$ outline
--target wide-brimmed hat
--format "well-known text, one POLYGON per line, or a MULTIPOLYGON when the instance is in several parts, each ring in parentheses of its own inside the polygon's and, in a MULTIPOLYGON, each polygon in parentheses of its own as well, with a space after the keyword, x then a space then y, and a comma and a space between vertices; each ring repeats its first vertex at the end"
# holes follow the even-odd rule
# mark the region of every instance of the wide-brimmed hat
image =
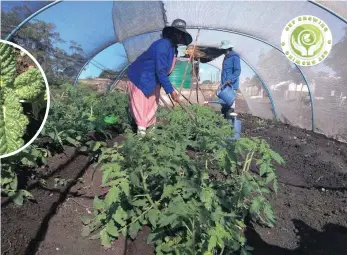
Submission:
POLYGON ((163 34, 164 34, 171 30, 183 32, 183 33, 185 37, 185 45, 189 45, 193 40, 191 35, 186 31, 186 23, 184 20, 180 19, 175 19, 172 23, 172 25, 171 26, 167 26, 162 30, 163 34))
POLYGON ((230 43, 232 42, 225 40, 221 42, 220 49, 227 49, 234 48, 234 45, 230 43))

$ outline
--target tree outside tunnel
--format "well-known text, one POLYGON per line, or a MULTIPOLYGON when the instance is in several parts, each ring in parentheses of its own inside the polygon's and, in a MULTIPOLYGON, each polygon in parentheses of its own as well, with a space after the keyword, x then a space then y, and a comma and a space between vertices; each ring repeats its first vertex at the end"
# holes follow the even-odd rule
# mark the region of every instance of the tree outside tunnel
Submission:
MULTIPOLYGON (((86 61, 82 47, 76 41, 65 41, 61 38, 60 33, 56 31, 56 27, 54 24, 39 20, 34 19, 27 23, 16 33, 12 36, 11 41, 24 47, 38 60, 45 72, 49 83, 52 84, 60 84, 72 77, 77 73, 86 61), (69 53, 56 45, 67 44, 69 48, 69 53)), ((8 12, 1 10, 2 22, 2 37, 4 37, 8 34, 20 23, 22 15, 29 11, 24 7, 16 7, 8 12)))

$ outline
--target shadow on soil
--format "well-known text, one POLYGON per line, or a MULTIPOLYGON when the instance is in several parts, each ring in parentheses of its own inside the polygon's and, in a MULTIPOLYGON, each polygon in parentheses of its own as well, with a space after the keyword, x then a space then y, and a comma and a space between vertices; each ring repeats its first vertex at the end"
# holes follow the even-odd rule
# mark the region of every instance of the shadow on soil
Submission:
POLYGON ((266 243, 254 229, 250 228, 248 229, 246 234, 249 245, 256 248, 253 252, 254 255, 287 255, 297 254, 328 255, 332 254, 337 255, 342 255, 347 254, 347 228, 334 224, 326 224, 323 230, 319 231, 309 226, 304 222, 300 220, 292 220, 298 232, 297 234, 299 238, 298 248, 294 250, 290 250, 266 243))
MULTIPOLYGON (((18 188, 24 188, 24 186, 26 190, 30 192, 32 190, 36 188, 41 187, 38 180, 36 180, 31 183, 26 187, 25 186, 29 181, 30 173, 32 173, 28 170, 26 174, 23 170, 24 174, 22 175, 18 175, 22 178, 19 181, 18 188)), ((74 161, 77 157, 79 155, 77 151, 75 151, 72 156, 70 156, 68 160, 65 162, 57 166, 54 170, 49 172, 50 173, 43 174, 38 177, 42 178, 47 179, 53 176, 58 172, 65 168, 74 161)), ((5 198, 1 204, 1 207, 4 208, 12 202, 10 198, 5 198)))
POLYGON ((76 175, 74 179, 70 182, 67 185, 63 192, 60 193, 59 198, 56 202, 53 203, 50 209, 43 219, 39 228, 35 236, 30 242, 27 247, 25 253, 25 255, 29 255, 36 254, 40 245, 40 244, 45 238, 48 228, 49 223, 52 217, 56 214, 57 210, 61 204, 63 204, 69 194, 71 188, 77 183, 78 179, 82 177, 87 169, 88 169, 89 165, 88 164, 80 170, 76 175))

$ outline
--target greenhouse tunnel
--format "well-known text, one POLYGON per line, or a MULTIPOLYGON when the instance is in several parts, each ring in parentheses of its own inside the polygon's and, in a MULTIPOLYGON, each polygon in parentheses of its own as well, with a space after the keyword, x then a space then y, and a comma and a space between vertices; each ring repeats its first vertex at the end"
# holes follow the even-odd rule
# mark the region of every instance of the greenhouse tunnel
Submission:
MULTIPOLYGON (((252 2, 251 6, 246 2, 232 2, 228 5, 223 2, 185 1, 183 7, 180 1, 150 1, 146 2, 114 1, 101 2, 97 1, 78 2, 64 1, 30 1, 22 2, 2 1, 2 27, 1 38, 15 42, 32 52, 44 69, 51 84, 61 77, 67 77, 77 85, 79 80, 94 72, 110 74, 111 80, 107 85, 111 90, 126 71, 127 66, 149 47, 152 42, 160 38, 162 28, 178 18, 185 20, 194 41, 199 30, 198 46, 218 47, 222 39, 233 43, 242 60, 242 71, 240 79, 240 90, 249 110, 252 115, 266 119, 276 118, 285 123, 324 134, 329 137, 343 141, 347 141, 347 53, 343 49, 347 48, 347 2, 316 1, 274 2, 252 2), (313 15, 325 21, 331 30, 333 37, 332 49, 326 60, 321 64, 309 67, 296 66, 288 60, 281 49, 281 33, 287 22, 299 15, 313 15)), ((223 58, 220 57, 207 64, 221 70, 223 58)))

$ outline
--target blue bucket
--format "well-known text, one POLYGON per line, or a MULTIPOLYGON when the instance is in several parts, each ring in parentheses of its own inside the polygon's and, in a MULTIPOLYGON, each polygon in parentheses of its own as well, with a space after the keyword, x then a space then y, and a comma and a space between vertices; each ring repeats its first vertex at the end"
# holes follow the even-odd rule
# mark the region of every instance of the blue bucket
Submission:
POLYGON ((230 85, 225 84, 218 88, 218 89, 216 93, 217 97, 224 101, 225 104, 229 106, 231 106, 235 100, 237 96, 236 92, 234 90, 230 85))

